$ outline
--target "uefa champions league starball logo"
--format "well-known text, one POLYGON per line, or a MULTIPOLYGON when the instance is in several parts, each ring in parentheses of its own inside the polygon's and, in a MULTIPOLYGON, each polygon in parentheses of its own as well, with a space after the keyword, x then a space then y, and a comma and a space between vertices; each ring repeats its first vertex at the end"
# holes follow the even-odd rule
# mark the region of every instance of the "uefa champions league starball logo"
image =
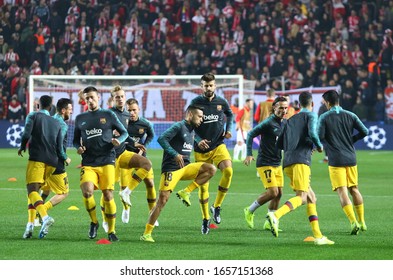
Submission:
POLYGON ((6 139, 9 144, 14 147, 20 147, 21 143, 22 135, 25 127, 18 124, 14 124, 7 129, 6 134, 6 139))
POLYGON ((364 141, 369 148, 377 150, 382 148, 385 144, 387 140, 386 137, 386 131, 382 128, 381 128, 376 125, 374 125, 369 128, 369 135, 364 138, 364 141))

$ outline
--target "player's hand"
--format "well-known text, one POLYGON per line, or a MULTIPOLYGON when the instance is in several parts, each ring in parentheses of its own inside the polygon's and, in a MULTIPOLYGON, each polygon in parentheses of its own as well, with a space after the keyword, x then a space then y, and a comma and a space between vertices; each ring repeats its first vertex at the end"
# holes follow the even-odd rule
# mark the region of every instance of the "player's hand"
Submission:
POLYGON ((242 162, 247 166, 249 166, 252 161, 256 161, 255 160, 253 156, 247 156, 245 160, 242 162))
POLYGON ((80 156, 82 154, 86 151, 86 147, 84 146, 80 146, 77 151, 77 152, 80 156))
POLYGON ((71 163, 71 159, 69 158, 68 157, 65 161, 66 166, 67 166, 71 163))
POLYGON ((120 136, 120 134, 117 130, 113 130, 113 136, 116 137, 120 136))
POLYGON ((141 154, 146 152, 146 147, 143 145, 139 143, 135 143, 135 148, 138 148, 139 149, 141 154))
POLYGON ((317 150, 320 154, 321 153, 323 152, 323 147, 318 147, 317 150))
POLYGON ((228 131, 224 133, 224 137, 227 139, 229 139, 233 136, 232 135, 230 131, 228 131))
POLYGON ((119 146, 120 144, 119 140, 115 138, 112 138, 111 143, 112 141, 113 146, 119 146))
POLYGON ((24 151, 25 153, 25 149, 20 149, 22 148, 18 149, 18 156, 24 157, 23 156, 24 151))
POLYGON ((185 165, 183 157, 183 155, 179 154, 175 157, 176 164, 177 163, 181 169, 182 168, 185 166, 185 165))
POLYGON ((202 140, 198 143, 198 147, 202 150, 206 150, 210 147, 209 144, 212 141, 206 140, 208 139, 204 139, 202 140))

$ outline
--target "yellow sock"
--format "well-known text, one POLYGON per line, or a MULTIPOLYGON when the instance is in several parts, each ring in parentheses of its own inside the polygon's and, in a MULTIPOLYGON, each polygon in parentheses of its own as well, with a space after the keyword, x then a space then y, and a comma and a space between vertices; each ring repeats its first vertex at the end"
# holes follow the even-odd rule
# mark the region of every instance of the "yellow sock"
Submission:
POLYGON ((214 203, 214 207, 218 207, 221 206, 222 203, 225 198, 226 195, 230 186, 233 174, 233 169, 232 167, 228 167, 222 170, 222 175, 219 184, 218 188, 218 192, 214 203))
POLYGON ((195 189, 199 187, 197 183, 194 181, 193 181, 183 190, 190 193, 195 190, 195 189))
POLYGON ((106 220, 108 223, 108 234, 113 233, 115 233, 116 215, 116 204, 113 198, 109 201, 104 201, 105 209, 105 216, 106 220))
POLYGON ((358 217, 359 222, 363 223, 365 222, 364 215, 364 204, 359 204, 361 205, 356 205, 354 206, 356 213, 358 217))
POLYGON ((131 191, 133 191, 143 179, 147 176, 149 171, 143 168, 139 168, 132 174, 131 178, 130 185, 128 186, 131 191))
POLYGON ((28 222, 30 223, 34 223, 35 217, 36 219, 37 212, 33 205, 32 204, 29 198, 28 199, 28 222))
POLYGON ((44 203, 44 205, 47 211, 51 209, 52 207, 53 209, 53 203, 52 205, 51 201, 48 201, 44 203))
POLYGON ((29 194, 28 195, 29 200, 30 198, 31 203, 36 210, 40 215, 42 218, 46 216, 47 216, 47 212, 44 206, 43 201, 39 193, 35 191, 33 191, 29 194))
POLYGON ((345 206, 344 205, 343 210, 344 212, 348 218, 351 224, 354 222, 356 222, 356 219, 355 214, 353 209, 352 204, 349 204, 345 206))
POLYGON ((156 204, 156 191, 154 187, 146 187, 146 195, 149 211, 153 209, 156 204))
POLYGON ((202 214, 203 219, 210 219, 209 208, 208 201, 209 199, 208 184, 203 184, 205 185, 199 186, 199 189, 198 194, 199 198, 200 206, 202 214))
POLYGON ((154 230, 154 225, 149 224, 147 223, 145 227, 144 235, 145 234, 152 234, 153 228, 154 230))
POLYGON ((297 196, 293 197, 287 201, 286 201, 284 205, 282 206, 276 211, 274 213, 277 219, 280 219, 281 217, 294 210, 298 207, 302 205, 302 199, 300 196, 297 196))
POLYGON ((323 236, 320 230, 318 216, 316 208, 316 204, 310 203, 308 203, 307 206, 307 214, 311 227, 313 234, 314 237, 316 238, 320 238, 323 236))
POLYGON ((83 202, 84 200, 85 207, 89 215, 92 222, 94 223, 98 223, 96 211, 96 203, 93 195, 88 198, 83 197, 83 202))

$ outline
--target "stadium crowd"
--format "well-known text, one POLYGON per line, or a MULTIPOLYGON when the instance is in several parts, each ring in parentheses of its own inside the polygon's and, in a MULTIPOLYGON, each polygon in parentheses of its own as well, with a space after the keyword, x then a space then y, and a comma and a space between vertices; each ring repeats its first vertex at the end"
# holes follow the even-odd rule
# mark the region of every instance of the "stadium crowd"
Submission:
POLYGON ((370 1, 330 0, 232 0, 228 1, 198 0, 134 0, 128 1, 104 0, 0 0, 0 117, 15 122, 23 120, 26 112, 27 77, 32 74, 68 75, 201 75, 210 71, 216 74, 243 74, 245 79, 256 80, 256 90, 264 91, 270 88, 281 89, 283 79, 287 90, 305 87, 341 86, 341 106, 356 113, 361 120, 386 121, 384 93, 393 92, 393 63, 392 59, 393 45, 393 1, 379 0, 370 1))

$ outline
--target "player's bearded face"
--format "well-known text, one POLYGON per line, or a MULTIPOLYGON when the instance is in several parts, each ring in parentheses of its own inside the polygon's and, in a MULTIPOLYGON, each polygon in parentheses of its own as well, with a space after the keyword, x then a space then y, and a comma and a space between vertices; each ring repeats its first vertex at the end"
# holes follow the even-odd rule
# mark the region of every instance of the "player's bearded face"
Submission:
POLYGON ((64 120, 69 120, 72 113, 72 111, 73 109, 71 104, 70 103, 66 109, 65 108, 64 120))
POLYGON ((213 96, 216 89, 216 84, 214 80, 209 82, 203 81, 202 80, 201 86, 203 93, 205 97, 210 98, 213 96))
POLYGON ((191 122, 194 127, 199 127, 201 124, 203 120, 203 112, 201 110, 197 110, 192 116, 191 122))

